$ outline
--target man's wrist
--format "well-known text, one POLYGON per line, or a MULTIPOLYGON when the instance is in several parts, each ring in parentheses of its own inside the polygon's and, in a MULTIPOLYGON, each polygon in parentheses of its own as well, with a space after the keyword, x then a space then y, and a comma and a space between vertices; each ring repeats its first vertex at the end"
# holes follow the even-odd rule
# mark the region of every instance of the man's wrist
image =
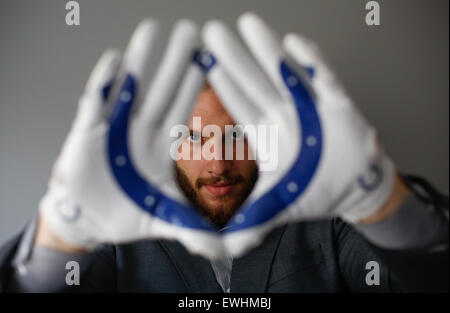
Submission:
POLYGON ((392 191, 390 195, 383 205, 373 214, 367 217, 360 220, 357 224, 372 224, 377 223, 387 218, 396 212, 402 205, 406 198, 410 192, 408 187, 403 180, 399 174, 397 173, 392 191))
POLYGON ((45 220, 45 219, 39 216, 35 238, 35 244, 61 252, 71 254, 79 254, 89 252, 85 248, 77 246, 72 245, 67 243, 61 239, 52 231, 50 227, 45 220))

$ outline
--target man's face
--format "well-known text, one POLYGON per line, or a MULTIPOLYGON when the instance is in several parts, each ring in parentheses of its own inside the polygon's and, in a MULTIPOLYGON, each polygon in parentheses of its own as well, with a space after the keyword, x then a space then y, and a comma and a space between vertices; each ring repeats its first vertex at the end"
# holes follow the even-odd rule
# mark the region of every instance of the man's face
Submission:
POLYGON ((247 141, 242 135, 240 139, 235 139, 236 135, 225 132, 225 125, 235 125, 234 121, 224 108, 222 104, 214 92, 210 87, 205 87, 199 95, 188 123, 191 134, 189 141, 191 153, 189 160, 176 160, 176 179, 183 192, 199 211, 203 215, 209 218, 218 228, 222 228, 240 207, 252 190, 257 179, 258 173, 256 162, 248 157, 248 146, 247 141), (211 151, 215 157, 208 161, 202 156, 200 160, 194 160, 193 155, 194 145, 205 147, 205 143, 214 140, 217 145, 222 144, 222 154, 221 159, 218 154, 220 150, 214 151, 216 145, 211 145, 211 151), (216 136, 206 137, 201 136, 202 129, 194 129, 193 117, 201 117, 201 128, 207 125, 217 125, 221 130, 223 135, 220 139, 216 136), (236 140, 243 140, 244 160, 236 160, 236 140), (233 145, 234 154, 232 160, 225 160, 225 145, 233 145))

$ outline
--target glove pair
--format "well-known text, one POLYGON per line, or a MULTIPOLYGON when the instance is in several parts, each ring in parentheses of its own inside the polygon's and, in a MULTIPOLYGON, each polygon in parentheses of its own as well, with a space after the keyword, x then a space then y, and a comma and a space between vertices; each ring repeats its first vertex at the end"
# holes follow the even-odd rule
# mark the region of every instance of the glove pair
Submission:
MULTIPOLYGON (((183 19, 175 25, 164 55, 145 97, 140 98, 142 77, 155 45, 158 29, 156 21, 145 20, 137 27, 123 56, 117 51, 106 51, 93 71, 80 100, 77 115, 53 170, 47 191, 40 203, 40 214, 60 238, 70 244, 92 249, 101 243, 120 243, 149 238, 178 239, 191 253, 214 259, 229 253, 236 258, 260 243, 272 229, 287 222, 340 216, 352 224, 375 213, 391 194, 395 179, 395 167, 377 143, 375 130, 359 113, 333 73, 325 63, 315 44, 296 34, 288 34, 282 40, 256 15, 247 12, 238 19, 238 27, 242 41, 223 23, 216 21, 207 22, 201 32, 194 23, 183 19), (278 156, 282 157, 279 166, 268 171, 261 171, 253 191, 221 234, 190 205, 175 183, 174 163, 169 151, 174 139, 168 135, 172 126, 186 123, 198 94, 207 79, 230 115, 241 125, 278 125, 278 156)), ((248 140, 251 147, 256 147, 257 140, 249 135, 248 140)), ((257 164, 263 165, 261 156, 255 148, 257 164)))

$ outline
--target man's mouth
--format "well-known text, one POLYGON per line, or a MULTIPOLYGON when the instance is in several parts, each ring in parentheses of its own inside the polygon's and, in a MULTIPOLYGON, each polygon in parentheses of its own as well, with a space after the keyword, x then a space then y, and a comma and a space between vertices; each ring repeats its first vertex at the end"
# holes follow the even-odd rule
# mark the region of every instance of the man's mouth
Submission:
POLYGON ((226 184, 222 183, 220 184, 205 184, 204 186, 210 194, 217 197, 222 196, 224 196, 230 193, 234 185, 235 184, 226 184))

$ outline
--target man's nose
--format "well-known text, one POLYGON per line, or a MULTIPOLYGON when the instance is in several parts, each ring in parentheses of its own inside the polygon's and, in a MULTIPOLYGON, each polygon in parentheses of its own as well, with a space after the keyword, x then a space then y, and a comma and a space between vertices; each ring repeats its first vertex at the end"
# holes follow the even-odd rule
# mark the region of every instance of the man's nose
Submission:
POLYGON ((208 173, 215 175, 222 175, 226 172, 231 168, 231 160, 225 160, 225 148, 223 143, 220 139, 218 140, 214 138, 210 139, 215 141, 213 146, 211 150, 210 150, 212 158, 211 160, 206 160, 208 168, 208 173))
POLYGON ((222 158, 223 159, 216 159, 208 160, 208 165, 207 163, 208 168, 207 170, 209 174, 216 175, 222 175, 229 171, 231 162, 222 158))

